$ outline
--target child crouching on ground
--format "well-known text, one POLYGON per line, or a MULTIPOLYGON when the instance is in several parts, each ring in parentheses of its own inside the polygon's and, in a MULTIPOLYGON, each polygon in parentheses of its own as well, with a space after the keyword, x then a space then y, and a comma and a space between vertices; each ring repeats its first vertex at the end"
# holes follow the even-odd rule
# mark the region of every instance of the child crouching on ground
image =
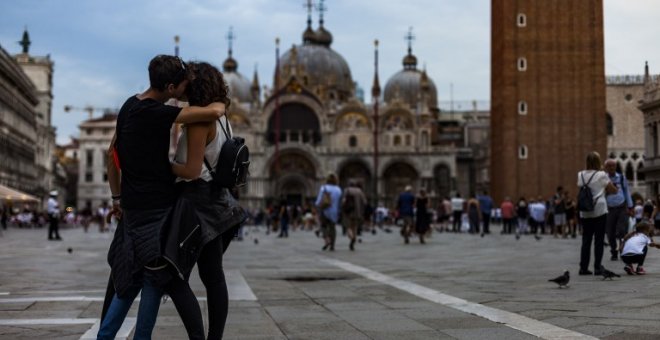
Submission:
POLYGON ((624 269, 628 275, 643 275, 647 273, 644 270, 643 266, 649 245, 660 249, 660 245, 655 244, 651 238, 651 225, 644 221, 635 225, 635 230, 626 235, 621 246, 621 259, 626 265, 624 269), (632 264, 638 264, 635 271, 632 264))

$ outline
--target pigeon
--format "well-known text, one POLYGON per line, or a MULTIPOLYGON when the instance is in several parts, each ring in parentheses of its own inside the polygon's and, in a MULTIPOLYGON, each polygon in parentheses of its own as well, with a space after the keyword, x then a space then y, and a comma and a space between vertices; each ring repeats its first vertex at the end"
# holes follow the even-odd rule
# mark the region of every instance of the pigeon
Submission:
POLYGON ((606 269, 603 267, 601 267, 602 271, 603 280, 608 279, 613 280, 614 277, 619 277, 621 276, 611 271, 606 269))
POLYGON ((67 247, 67 251, 70 255, 71 254, 73 250, 70 246, 68 249, 67 247))
POLYGON ((538 241, 542 240, 541 239, 541 237, 537 235, 534 235, 534 238, 538 241))
POLYGON ((254 239, 254 244, 258 244, 259 242, 257 238, 254 239))
POLYGON ((553 279, 548 280, 548 281, 557 283, 559 286, 559 288, 561 288, 565 286, 569 283, 570 277, 569 271, 567 270, 566 270, 563 275, 557 277, 553 279))

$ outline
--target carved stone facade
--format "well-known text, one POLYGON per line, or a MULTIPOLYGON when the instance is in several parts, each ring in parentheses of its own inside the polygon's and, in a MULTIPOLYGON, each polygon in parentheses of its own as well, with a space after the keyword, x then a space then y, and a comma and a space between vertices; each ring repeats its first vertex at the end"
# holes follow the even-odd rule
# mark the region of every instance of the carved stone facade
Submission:
MULTIPOLYGON (((410 48, 403 59, 403 69, 388 80, 385 86, 384 97, 378 96, 378 112, 372 104, 368 105, 357 99, 356 88, 348 65, 341 55, 331 48, 332 37, 322 25, 316 30, 312 30, 310 19, 301 44, 293 46, 280 57, 272 89, 266 93, 262 103, 257 78, 253 80, 251 102, 232 99, 229 115, 236 135, 245 137, 251 153, 250 178, 248 185, 240 195, 248 207, 261 207, 283 196, 292 203, 303 204, 315 198, 328 173, 332 172, 338 174, 343 187, 350 180, 359 182, 372 203, 377 200, 392 206, 398 194, 409 184, 416 190, 426 189, 433 199, 460 191, 465 197, 474 186, 468 175, 471 166, 472 148, 462 145, 441 143, 431 137, 437 133, 439 113, 436 88, 426 71, 417 69, 417 61, 410 48), (375 137, 378 143, 377 157, 375 151, 375 137), (465 162, 456 161, 461 156, 465 162)), ((230 54, 231 72, 237 72, 237 64, 230 54)), ((234 90, 230 85, 230 93, 246 93, 244 89, 234 90)), ((380 86, 376 77, 375 84, 379 92, 380 86)))
POLYGON ((643 172, 645 176, 647 197, 655 198, 660 192, 660 140, 659 136, 660 132, 660 75, 650 76, 648 65, 645 66, 644 86, 644 94, 640 104, 639 109, 643 112, 644 116, 645 157, 644 170, 643 172))
POLYGON ((12 56, 0 46, 0 184, 22 191, 31 195, 36 196, 38 190, 37 177, 37 167, 35 163, 37 148, 37 107, 39 100, 37 93, 37 89, 12 56))
POLYGON ((37 134, 35 160, 37 172, 37 186, 35 195, 41 199, 44 207, 50 191, 57 189, 62 185, 58 184, 57 171, 57 160, 55 156, 56 134, 55 128, 52 125, 52 104, 53 96, 52 91, 53 85, 52 78, 54 62, 48 56, 34 56, 26 52, 14 56, 24 72, 36 87, 36 92, 39 102, 36 108, 36 126, 37 134))
POLYGON ((631 192, 637 192, 645 196, 646 192, 645 179, 643 169, 645 165, 644 134, 640 133, 644 124, 644 116, 638 106, 644 95, 644 80, 643 75, 621 75, 606 77, 606 106, 607 110, 606 117, 608 158, 616 159, 618 171, 626 176, 631 188, 631 192))

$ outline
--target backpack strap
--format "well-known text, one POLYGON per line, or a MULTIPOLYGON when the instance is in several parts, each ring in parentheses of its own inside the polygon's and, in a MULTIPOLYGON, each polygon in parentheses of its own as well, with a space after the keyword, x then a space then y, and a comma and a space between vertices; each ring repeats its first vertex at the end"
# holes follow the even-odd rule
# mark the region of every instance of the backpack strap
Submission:
POLYGON ((206 158, 205 156, 204 159, 204 163, 207 168, 212 175, 214 175, 213 168, 210 164, 206 158))
MULTIPOLYGON (((231 138, 227 131, 229 131, 228 119, 225 117, 226 126, 226 130, 223 126, 220 118, 218 118, 218 121, 221 128, 227 140, 231 138)), ((204 163, 207 168, 213 177, 214 177, 215 173, 214 174, 213 168, 205 157, 204 158, 204 163)))
POLYGON ((220 118, 217 120, 220 122, 220 126, 223 131, 226 138, 226 139, 230 139, 231 137, 228 131, 230 131, 228 121, 228 119, 225 115, 225 126, 227 127, 223 127, 220 118))
MULTIPOLYGON (((594 173, 590 176, 589 181, 585 183, 584 180, 583 172, 581 172, 581 176, 583 181, 583 186, 585 186, 590 190, 591 190, 588 186, 597 172, 599 171, 595 170, 594 169, 594 173)), ((601 195, 597 195, 599 196, 593 197, 593 201, 595 202, 599 199, 601 195)))

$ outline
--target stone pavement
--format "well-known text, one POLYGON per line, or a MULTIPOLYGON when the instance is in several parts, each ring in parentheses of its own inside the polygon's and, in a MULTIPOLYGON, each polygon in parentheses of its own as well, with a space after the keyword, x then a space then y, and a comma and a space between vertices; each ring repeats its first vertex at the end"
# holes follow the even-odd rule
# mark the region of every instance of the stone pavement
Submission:
MULTIPOLYGON (((253 229, 243 242, 232 242, 224 261, 230 288, 230 306, 225 339, 516 339, 550 338, 660 339, 660 253, 651 248, 645 267, 650 274, 604 281, 598 277, 577 275, 580 239, 556 239, 547 236, 538 242, 531 237, 524 237, 519 241, 508 235, 489 235, 485 237, 463 234, 434 233, 425 246, 414 239, 406 246, 397 232, 364 235, 355 252, 349 252, 347 239, 340 237, 335 252, 321 252, 322 241, 311 232, 291 232, 289 238, 278 238, 253 229), (562 273, 567 268, 572 275, 569 289, 559 289, 547 280, 562 273)), ((64 229, 61 242, 46 241, 46 230, 10 229, 0 239, 0 339, 93 339, 95 325, 100 315, 103 292, 109 271, 105 257, 112 234, 85 233, 80 229, 64 229)), ((172 303, 168 301, 162 305, 153 339, 186 339, 185 331, 172 303)), ((195 272, 190 284, 200 299, 205 317, 204 289, 195 272)), ((120 335, 130 337, 135 321, 135 305, 120 335)), ((603 264, 623 275, 622 262, 611 262, 608 255, 603 264)))

